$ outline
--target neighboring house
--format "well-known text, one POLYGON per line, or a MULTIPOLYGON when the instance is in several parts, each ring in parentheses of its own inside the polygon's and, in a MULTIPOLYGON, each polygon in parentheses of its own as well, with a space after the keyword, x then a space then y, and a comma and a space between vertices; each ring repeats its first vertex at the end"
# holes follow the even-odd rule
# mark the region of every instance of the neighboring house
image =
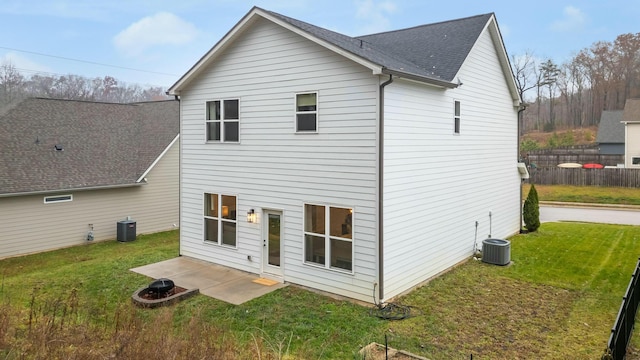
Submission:
POLYGON ((476 245, 488 236, 504 238, 520 231, 520 177, 517 167, 517 113, 521 103, 494 13, 354 38, 255 7, 168 90, 181 98, 181 254, 268 277, 368 302, 390 299, 470 258, 476 245))
POLYGON ((0 258, 13 256, 87 243, 91 231, 94 241, 116 238, 118 222, 129 218, 136 222, 136 233, 150 233, 174 228, 179 222, 178 200, 179 160, 179 104, 176 100, 130 104, 120 104, 34 98, 23 101, 0 115, 0 225, 0 258))
POLYGON ((625 152, 625 126, 623 123, 623 111, 621 110, 610 111, 609 109, 602 112, 597 134, 596 141, 599 146, 600 154, 609 155, 623 155, 625 152))
POLYGON ((625 127, 625 168, 640 168, 640 99, 627 99, 624 110, 623 119, 625 127))

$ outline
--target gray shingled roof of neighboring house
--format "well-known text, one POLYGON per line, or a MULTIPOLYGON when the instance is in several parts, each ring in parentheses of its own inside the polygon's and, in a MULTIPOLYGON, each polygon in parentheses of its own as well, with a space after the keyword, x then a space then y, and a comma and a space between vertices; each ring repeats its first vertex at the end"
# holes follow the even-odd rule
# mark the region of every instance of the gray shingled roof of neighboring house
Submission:
POLYGON ((179 102, 174 100, 131 104, 119 104, 37 98, 32 98, 23 101, 0 116, 0 195, 37 192, 131 185, 135 183, 179 133, 179 102), (57 144, 63 150, 55 150, 57 144))
POLYGON ((393 31, 357 37, 351 37, 322 28, 273 12, 260 9, 318 38, 328 42, 340 48, 391 70, 443 81, 452 82, 470 51, 489 20, 494 15, 492 13, 393 31))
POLYGON ((606 110, 602 112, 597 134, 596 141, 598 143, 625 143, 625 127, 622 122, 623 118, 623 110, 610 111, 612 110, 606 110))
POLYGON ((640 99, 636 98, 632 99, 627 99, 625 105, 623 116, 623 121, 630 122, 640 122, 640 99))

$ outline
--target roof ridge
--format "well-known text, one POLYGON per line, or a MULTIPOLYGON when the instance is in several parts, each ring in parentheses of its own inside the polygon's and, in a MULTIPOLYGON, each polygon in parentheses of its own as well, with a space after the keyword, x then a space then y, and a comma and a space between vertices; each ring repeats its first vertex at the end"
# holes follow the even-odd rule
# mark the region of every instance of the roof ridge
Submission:
POLYGON ((75 99, 53 98, 34 96, 36 97, 30 97, 23 99, 26 100, 41 100, 58 101, 73 102, 86 103, 97 104, 120 105, 131 105, 134 103, 125 103, 113 102, 101 101, 91 100, 75 99))
POLYGON ((379 46, 360 38, 351 36, 332 30, 322 27, 272 11, 263 9, 258 7, 253 8, 258 9, 287 22, 303 31, 320 38, 359 56, 366 56, 362 54, 358 54, 351 49, 349 49, 329 39, 325 39, 318 33, 311 32, 300 25, 323 32, 339 37, 346 41, 353 43, 353 45, 359 45, 359 49, 374 51, 385 57, 393 60, 405 66, 411 66, 417 69, 404 69, 411 73, 420 76, 424 76, 436 80, 443 80, 441 76, 435 74, 430 70, 417 64, 413 61, 392 52, 389 52, 379 46), (426 71, 430 73, 429 75, 414 73, 416 71, 426 71), (368 49, 362 47, 363 42, 368 45, 368 49))
POLYGON ((369 34, 361 35, 354 37, 358 39, 362 37, 366 37, 387 34, 415 29, 439 25, 456 22, 469 20, 475 18, 483 17, 493 15, 495 15, 494 11, 489 13, 481 14, 455 19, 417 25, 405 28, 398 29, 369 34))

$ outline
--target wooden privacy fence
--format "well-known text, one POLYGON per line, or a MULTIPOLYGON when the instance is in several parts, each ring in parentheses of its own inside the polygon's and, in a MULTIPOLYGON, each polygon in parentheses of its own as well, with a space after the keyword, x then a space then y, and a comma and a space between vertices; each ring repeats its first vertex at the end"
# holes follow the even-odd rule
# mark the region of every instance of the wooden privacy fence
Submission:
POLYGON ((551 168, 529 168, 530 176, 528 183, 544 185, 563 185, 586 186, 619 187, 640 187, 640 169, 616 168, 594 169, 549 167, 551 168))
POLYGON ((537 168, 555 167, 559 164, 566 163, 580 163, 578 164, 595 163, 607 166, 615 166, 624 163, 624 155, 589 154, 585 153, 572 153, 536 154, 529 153, 527 161, 531 164, 535 164, 537 168))

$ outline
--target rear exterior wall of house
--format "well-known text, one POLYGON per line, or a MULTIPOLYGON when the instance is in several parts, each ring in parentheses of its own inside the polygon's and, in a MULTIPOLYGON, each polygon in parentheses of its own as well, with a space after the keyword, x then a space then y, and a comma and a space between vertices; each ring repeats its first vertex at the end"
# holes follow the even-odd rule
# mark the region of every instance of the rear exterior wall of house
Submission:
POLYGON ((625 138, 626 136, 625 149, 625 168, 640 168, 640 123, 627 123, 625 132, 626 130, 625 138))
MULTIPOLYGON (((282 242, 280 262, 281 280, 366 301, 371 301, 373 284, 377 281, 377 140, 378 77, 369 70, 296 34, 265 20, 258 20, 216 58, 214 66, 204 69, 196 79, 181 91, 181 254, 257 274, 264 274, 265 211, 281 211, 282 242), (323 266, 308 260, 309 250, 305 248, 305 205, 341 209, 350 219, 342 223, 352 234, 350 259, 348 241, 343 243, 350 269, 329 267, 329 261, 323 266), (239 141, 206 141, 207 103, 237 103, 238 109, 239 141), (207 241, 205 215, 207 211, 206 193, 229 200, 222 213, 231 207, 232 219, 219 222, 236 235, 221 242, 207 241), (317 94, 317 131, 296 132, 296 94, 317 94), (252 208, 257 215, 257 223, 248 223, 246 215, 252 208)), ((325 261, 320 256, 313 261, 325 261)))

